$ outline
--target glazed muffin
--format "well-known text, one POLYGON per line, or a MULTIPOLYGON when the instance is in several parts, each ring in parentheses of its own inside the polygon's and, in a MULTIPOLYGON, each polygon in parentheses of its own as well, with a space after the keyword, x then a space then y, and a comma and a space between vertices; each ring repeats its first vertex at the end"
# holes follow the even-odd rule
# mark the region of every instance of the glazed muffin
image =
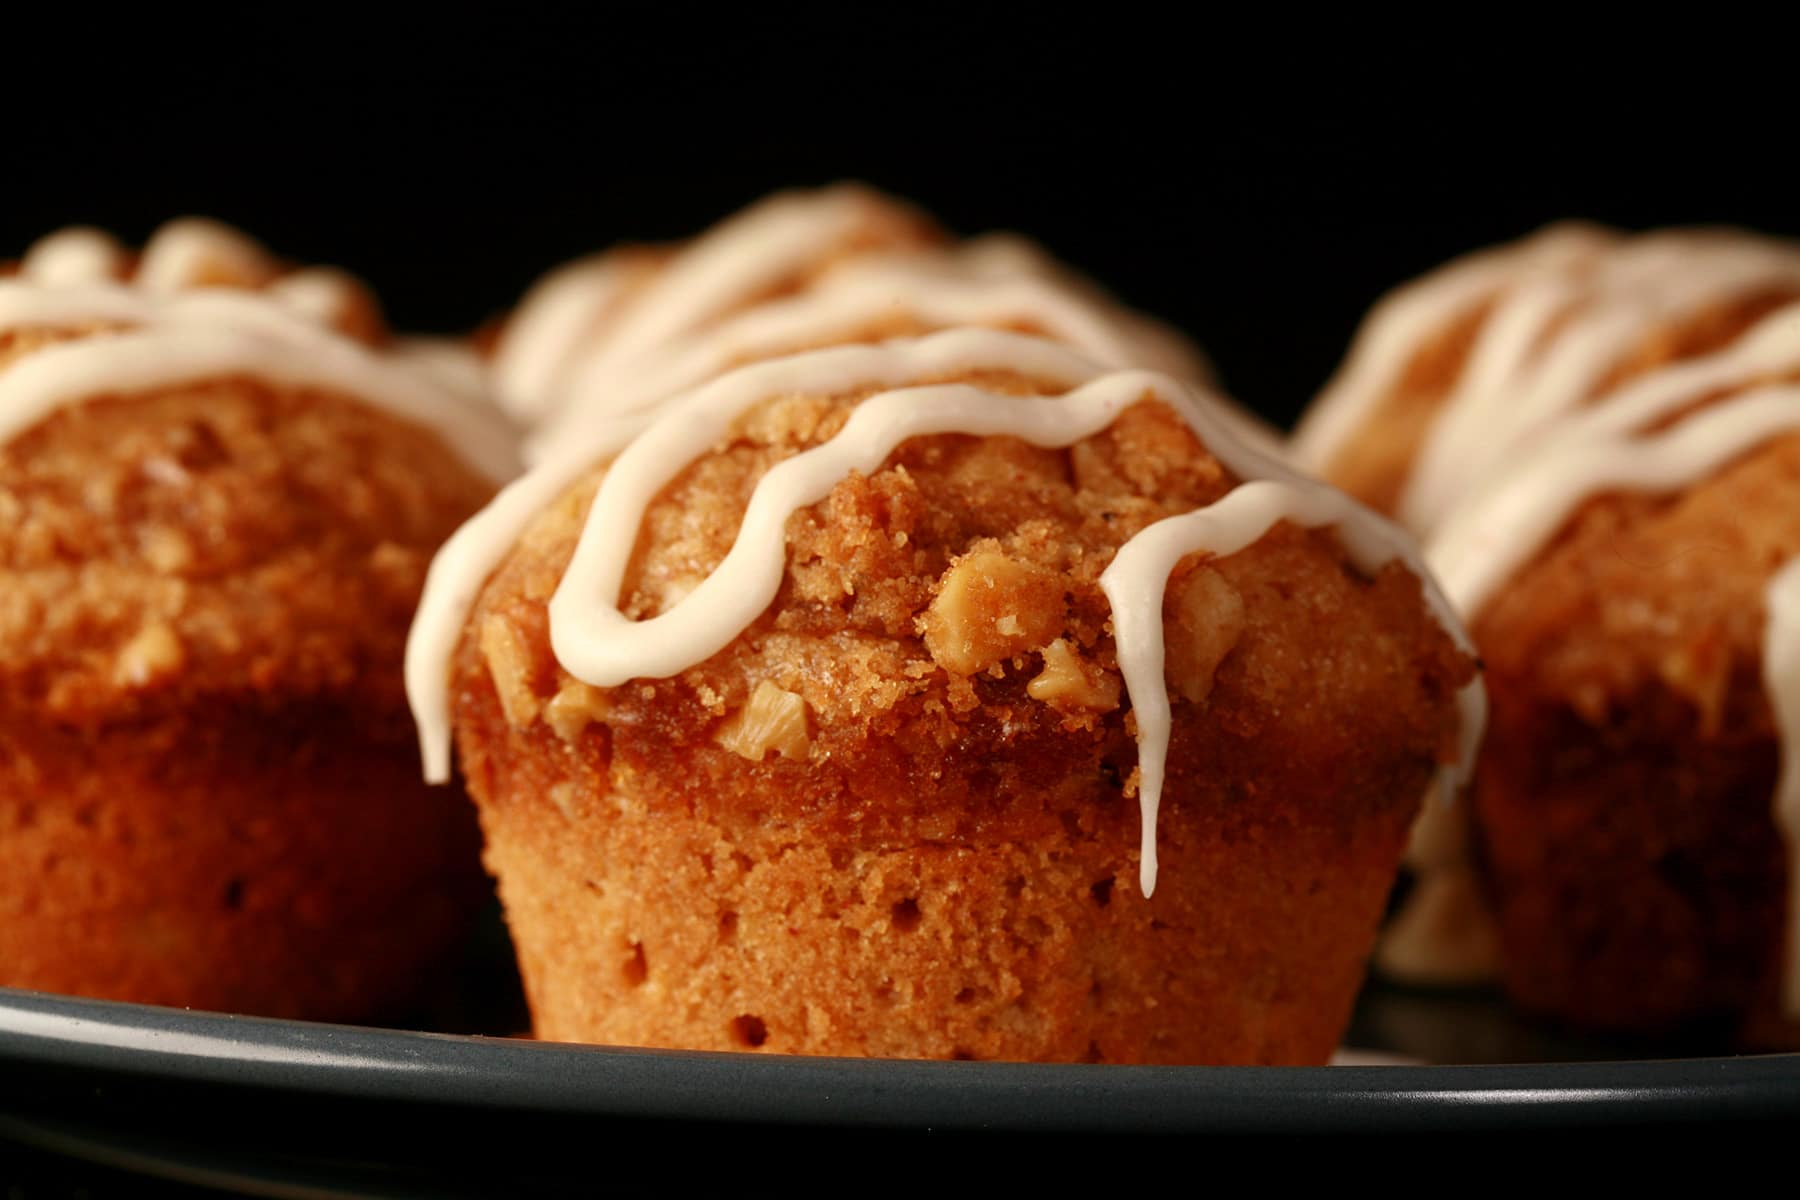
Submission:
POLYGON ((1474 670, 1455 627, 1393 526, 1237 442, 1210 402, 1163 375, 1107 370, 1054 342, 995 331, 965 330, 814 351, 748 366, 571 445, 509 488, 437 557, 408 649, 408 681, 433 775, 448 777, 451 734, 484 830, 540 1037, 636 1045, 906 1057, 1131 1062, 1323 1063, 1338 1042, 1406 833, 1428 786, 1456 756, 1474 670))
MULTIPOLYGON (((823 346, 907 337, 957 327, 1001 328, 1062 340, 1108 366, 1148 366, 1197 383, 1210 378, 1204 357, 1179 333, 1121 306, 1020 237, 997 234, 954 244, 912 208, 856 185, 774 195, 678 248, 625 247, 554 272, 532 290, 503 328, 493 354, 496 389, 511 412, 533 428, 524 445, 529 459, 541 458, 580 425, 638 411, 741 364, 823 346)), ((1234 407, 1232 415, 1255 436, 1276 440, 1234 407)))
POLYGON ((234 277, 228 288, 210 266, 176 282, 161 236, 136 260, 106 258, 106 242, 82 233, 36 248, 0 287, 0 985, 217 1010, 337 1021, 389 1014, 458 939, 484 891, 475 825, 458 795, 421 785, 400 676, 403 642, 431 553, 509 471, 512 454, 491 420, 389 358, 234 277))
POLYGON ((1754 1042, 1793 1041, 1778 1018, 1784 963, 1791 979, 1790 847, 1800 814, 1774 798, 1787 744, 1781 714, 1800 673, 1779 651, 1795 613, 1777 574, 1800 550, 1800 405, 1800 306, 1800 251, 1781 243, 1724 233, 1654 235, 1622 241, 1588 231, 1558 234, 1572 258, 1550 267, 1549 237, 1486 262, 1515 274, 1496 295, 1407 328, 1388 306, 1359 344, 1364 365, 1380 357, 1399 370, 1366 409, 1368 425, 1344 431, 1337 477, 1375 499, 1400 495, 1400 510, 1428 531, 1427 556, 1472 628, 1487 668, 1493 719, 1476 775, 1473 834, 1443 825, 1425 830, 1414 855, 1425 869, 1415 898, 1383 948, 1383 964, 1398 974, 1428 978, 1477 976, 1488 941, 1498 952, 1508 993, 1526 1010, 1589 1028, 1653 1035, 1721 1025, 1754 1042), (1432 431, 1387 467, 1357 447, 1376 444, 1391 413, 1432 395, 1432 431), (1580 297, 1551 312, 1542 299, 1580 297))

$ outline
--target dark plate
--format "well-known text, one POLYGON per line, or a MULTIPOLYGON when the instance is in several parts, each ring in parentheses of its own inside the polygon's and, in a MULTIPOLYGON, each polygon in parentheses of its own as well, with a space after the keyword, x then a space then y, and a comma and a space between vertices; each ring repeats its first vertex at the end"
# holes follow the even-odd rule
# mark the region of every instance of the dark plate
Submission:
MULTIPOLYGON (((1185 1068, 847 1060, 617 1049, 249 1018, 0 990, 0 1137, 128 1168, 270 1194, 293 1195, 555 1189, 558 1181, 595 1171, 597 1144, 627 1151, 672 1133, 696 1149, 690 1169, 714 1166, 748 1140, 765 1150, 830 1134, 832 1145, 934 1131, 935 1147, 973 1130, 1055 1135, 1059 1141, 1126 1133, 1209 1135, 1549 1132, 1583 1130, 1586 1136, 1654 1125, 1745 1129, 1800 1119, 1800 1055, 1521 1064, 1342 1066, 1319 1068, 1185 1068)), ((1366 998, 1353 1034, 1386 1025, 1478 1029, 1490 1003, 1478 998, 1428 998, 1376 991, 1366 998)))

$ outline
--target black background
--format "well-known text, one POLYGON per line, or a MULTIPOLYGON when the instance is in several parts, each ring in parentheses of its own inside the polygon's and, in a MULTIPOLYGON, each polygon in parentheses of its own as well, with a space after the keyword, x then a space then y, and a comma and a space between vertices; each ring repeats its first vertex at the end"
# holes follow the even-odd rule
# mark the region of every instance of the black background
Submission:
POLYGON ((502 311, 548 266, 616 240, 681 238, 775 187, 857 177, 915 199, 959 232, 1013 227, 1199 338, 1243 401, 1286 422, 1331 371, 1364 309, 1387 287, 1461 252, 1572 214, 1630 226, 1723 221, 1800 235, 1795 189, 1800 107, 1773 31, 1682 27, 1657 46, 1575 42, 1559 24, 1511 31, 1394 30, 1361 41, 1292 11, 1253 37, 1210 27, 1211 9, 1162 18, 1055 20, 1047 9, 921 14, 847 7, 810 19, 764 17, 728 25, 699 8, 641 32, 612 10, 582 18, 421 11, 404 30, 307 10, 261 24, 199 23, 141 47, 132 34, 17 36, 0 88, 18 87, 0 196, 0 254, 16 254, 41 232, 81 220, 139 240, 165 217, 197 211, 242 225, 290 258, 343 263, 377 285, 395 322, 418 331, 458 332, 502 311))

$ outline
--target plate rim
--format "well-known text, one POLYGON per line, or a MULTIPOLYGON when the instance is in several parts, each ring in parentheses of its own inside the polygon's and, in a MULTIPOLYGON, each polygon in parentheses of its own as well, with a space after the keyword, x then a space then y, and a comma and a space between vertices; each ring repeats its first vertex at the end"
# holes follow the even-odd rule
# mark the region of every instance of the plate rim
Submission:
POLYGON ((283 1020, 142 1005, 0 988, 0 1063, 59 1068, 97 1076, 220 1087, 237 1095, 360 1100, 584 1117, 788 1125, 1094 1132, 1407 1131, 1480 1128, 1500 1122, 1553 1127, 1662 1120, 1711 1120, 1800 1115, 1800 1054, 1528 1064, 1286 1067, 1097 1065, 831 1058, 585 1045, 283 1020))

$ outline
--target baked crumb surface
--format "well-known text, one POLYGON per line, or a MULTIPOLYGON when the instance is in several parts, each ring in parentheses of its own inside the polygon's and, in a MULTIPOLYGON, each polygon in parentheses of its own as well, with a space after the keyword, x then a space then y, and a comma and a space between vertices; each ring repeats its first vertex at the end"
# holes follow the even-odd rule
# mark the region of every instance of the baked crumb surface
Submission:
POLYGON ((279 390, 237 378, 141 395, 100 397, 57 413, 0 448, 0 695, 9 706, 79 724, 180 706, 199 696, 235 691, 309 693, 355 690, 398 704, 401 688, 392 673, 431 552, 491 490, 428 433, 345 397, 279 390))

